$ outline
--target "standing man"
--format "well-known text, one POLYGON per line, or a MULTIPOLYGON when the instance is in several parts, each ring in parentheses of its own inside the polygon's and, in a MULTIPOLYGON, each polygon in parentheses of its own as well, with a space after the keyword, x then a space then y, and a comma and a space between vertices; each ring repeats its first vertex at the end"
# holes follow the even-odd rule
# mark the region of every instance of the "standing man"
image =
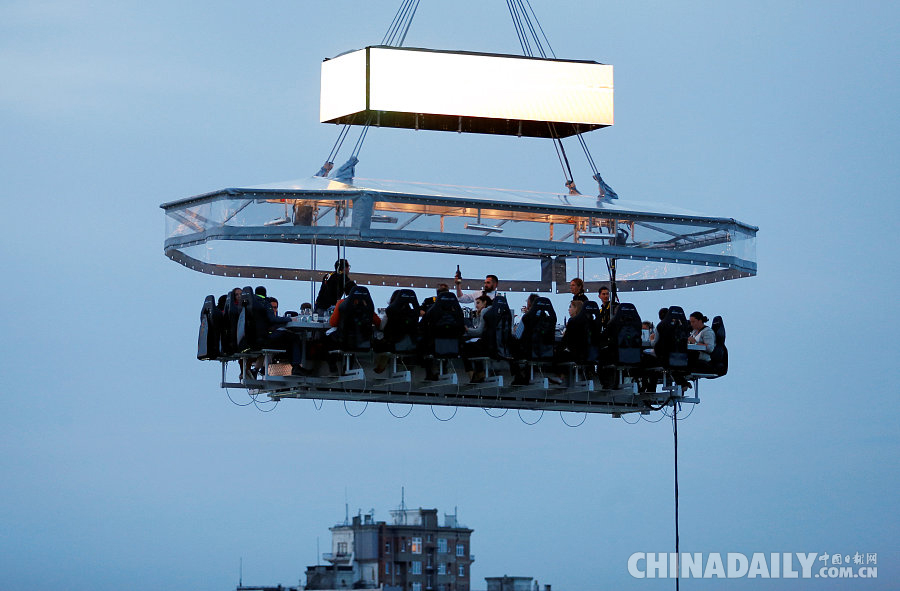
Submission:
POLYGON ((611 316, 610 295, 610 291, 608 287, 604 286, 600 288, 598 295, 601 303, 600 310, 600 318, 601 322, 604 327, 609 324, 611 316))
POLYGON ((349 277, 350 263, 345 259, 338 259, 334 265, 335 269, 334 273, 328 274, 323 282, 315 302, 315 312, 318 314, 323 314, 345 296, 349 294, 356 285, 349 277))
POLYGON ((473 303, 477 297, 483 295, 493 300, 497 293, 499 281, 496 275, 490 274, 485 278, 482 292, 473 292, 464 294, 461 289, 461 279, 458 275, 455 279, 457 299, 461 303, 473 303))

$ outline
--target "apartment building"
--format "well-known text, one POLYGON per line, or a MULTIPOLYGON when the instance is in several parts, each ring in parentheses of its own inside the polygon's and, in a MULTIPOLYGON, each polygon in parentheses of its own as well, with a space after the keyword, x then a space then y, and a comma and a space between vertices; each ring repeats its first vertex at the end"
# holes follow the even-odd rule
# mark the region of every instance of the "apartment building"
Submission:
POLYGON ((438 509, 419 509, 391 510, 391 523, 375 520, 372 514, 354 516, 352 522, 332 527, 332 551, 322 555, 327 564, 307 567, 307 590, 382 589, 386 591, 471 591, 471 566, 474 560, 469 541, 473 530, 460 525, 455 515, 444 514, 443 526, 438 523, 438 509))

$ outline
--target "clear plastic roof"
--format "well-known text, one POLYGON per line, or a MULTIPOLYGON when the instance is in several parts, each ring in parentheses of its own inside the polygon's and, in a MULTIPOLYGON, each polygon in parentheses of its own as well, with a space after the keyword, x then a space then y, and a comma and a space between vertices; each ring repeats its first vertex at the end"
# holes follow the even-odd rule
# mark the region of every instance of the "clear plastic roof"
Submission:
MULTIPOLYGON (((385 250, 427 253, 436 258, 492 259, 488 268, 514 268, 508 263, 515 258, 535 261, 518 281, 505 283, 511 289, 545 291, 565 289, 568 263, 585 269, 586 261, 621 261, 622 272, 616 279, 621 290, 669 289, 755 275, 755 227, 729 218, 709 217, 668 205, 627 200, 601 201, 591 196, 357 178, 352 185, 317 176, 298 180, 222 190, 162 205, 167 214, 166 255, 187 266, 205 273, 307 280, 319 279, 324 271, 316 268, 315 248, 333 245, 360 253, 372 252, 365 276, 355 275, 358 281, 386 285, 433 286, 448 278, 410 274, 410 265, 397 265, 398 257, 377 256, 385 250), (284 244, 303 245, 310 249, 309 264, 299 268, 292 262, 306 258, 284 244)), ((469 268, 481 267, 468 261, 469 268)))

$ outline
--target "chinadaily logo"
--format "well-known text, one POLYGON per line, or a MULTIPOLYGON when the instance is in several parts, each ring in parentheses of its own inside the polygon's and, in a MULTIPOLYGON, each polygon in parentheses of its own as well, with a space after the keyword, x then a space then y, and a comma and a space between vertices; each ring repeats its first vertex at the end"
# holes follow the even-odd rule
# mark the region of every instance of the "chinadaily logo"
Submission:
POLYGON ((856 552, 841 554, 819 553, 754 553, 749 555, 741 553, 661 553, 636 552, 629 557, 627 567, 630 575, 635 578, 677 578, 700 578, 801 579, 877 579, 877 553, 856 552))

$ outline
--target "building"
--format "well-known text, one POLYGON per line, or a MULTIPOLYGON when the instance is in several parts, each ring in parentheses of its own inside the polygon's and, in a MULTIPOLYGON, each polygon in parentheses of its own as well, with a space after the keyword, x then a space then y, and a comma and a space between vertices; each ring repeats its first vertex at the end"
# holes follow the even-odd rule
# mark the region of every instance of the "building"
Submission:
MULTIPOLYGON (((531 577, 509 576, 505 575, 502 577, 486 577, 487 591, 539 591, 539 584, 531 577)), ((544 591, 551 591, 551 585, 544 585, 544 591)))
POLYGON ((391 512, 392 522, 375 521, 372 514, 354 516, 352 522, 332 527, 332 552, 323 554, 323 559, 330 564, 307 567, 307 590, 380 589, 387 591, 470 591, 471 567, 474 557, 471 553, 470 538, 473 530, 460 525, 455 515, 444 515, 444 524, 439 526, 437 509, 422 509, 408 510, 402 508, 391 512))

